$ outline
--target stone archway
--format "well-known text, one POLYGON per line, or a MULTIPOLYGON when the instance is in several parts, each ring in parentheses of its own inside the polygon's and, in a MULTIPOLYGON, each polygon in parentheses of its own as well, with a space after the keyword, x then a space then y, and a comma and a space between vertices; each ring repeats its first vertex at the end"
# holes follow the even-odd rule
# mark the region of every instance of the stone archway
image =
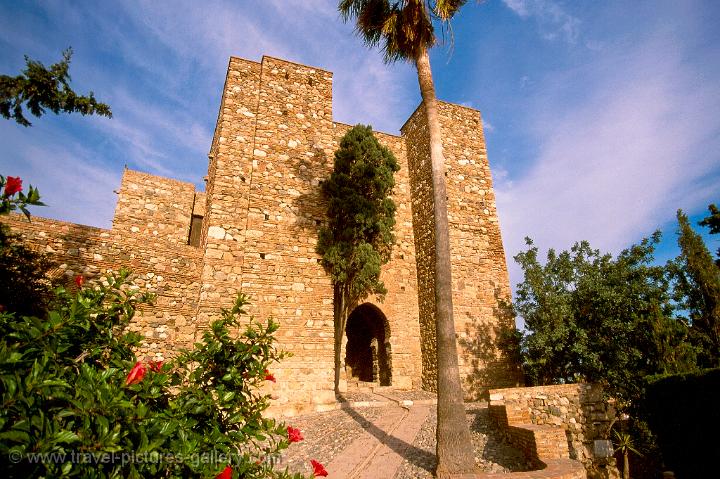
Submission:
POLYGON ((390 341, 390 331, 387 319, 379 308, 369 303, 365 303, 356 307, 348 317, 345 334, 347 339, 345 361, 345 365, 348 379, 354 378, 361 381, 372 382, 377 382, 382 386, 388 386, 392 384, 391 350, 390 341))

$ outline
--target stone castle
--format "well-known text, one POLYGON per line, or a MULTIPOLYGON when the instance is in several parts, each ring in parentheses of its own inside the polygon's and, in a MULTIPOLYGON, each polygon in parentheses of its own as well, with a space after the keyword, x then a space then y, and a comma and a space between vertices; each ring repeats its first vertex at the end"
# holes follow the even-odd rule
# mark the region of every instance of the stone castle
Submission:
MULTIPOLYGON (((333 288, 315 250, 318 229, 325 219, 319 184, 333 168, 333 152, 350 126, 332 121, 332 72, 265 56, 258 62, 231 57, 210 152, 205 192, 196 191, 192 184, 125 169, 111 230, 107 230, 35 217, 31 223, 11 218, 12 227, 36 247, 53 255, 67 277, 82 273, 91 279, 123 265, 133 270, 134 285, 157 293, 156 303, 139 311, 131 327, 146 337, 138 356, 169 357, 180 347, 189 347, 224 307, 229 307, 239 291, 251 296, 250 312, 260 320, 272 316, 281 326, 275 337, 292 356, 273 368, 277 383, 267 385, 274 398, 272 410, 283 416, 335 407, 333 345, 333 288)), ((401 128, 401 136, 377 133, 378 140, 392 150, 400 165, 393 196, 397 206, 394 250, 381 275, 389 292, 382 303, 370 297, 349 316, 343 348, 348 380, 373 381, 400 389, 435 389, 435 349, 432 204, 427 127, 422 103, 401 128)), ((509 283, 480 115, 475 109, 440 102, 440 110, 446 167, 453 280, 453 298, 461 374, 467 398, 475 398, 492 388, 517 385, 518 369, 500 347, 502 333, 514 329, 514 320, 502 312, 501 301, 510 297, 509 283)))

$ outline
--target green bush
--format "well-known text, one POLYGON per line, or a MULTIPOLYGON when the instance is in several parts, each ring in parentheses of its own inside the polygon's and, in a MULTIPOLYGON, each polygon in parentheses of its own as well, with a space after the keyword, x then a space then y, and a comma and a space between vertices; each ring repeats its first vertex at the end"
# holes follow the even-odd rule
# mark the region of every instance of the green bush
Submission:
POLYGON ((720 428, 720 368, 700 372, 666 376, 656 376, 649 379, 644 398, 641 407, 653 432, 657 437, 657 442, 662 452, 666 468, 675 471, 678 478, 706 477, 709 472, 717 469, 717 460, 720 449, 717 438, 717 432, 720 428))
POLYGON ((43 318, 0 313, 0 395, 3 405, 0 415, 0 465, 5 477, 74 477, 91 478, 214 477, 231 478, 290 477, 288 473, 273 471, 273 459, 291 442, 285 426, 262 416, 270 398, 259 391, 264 381, 273 378, 266 369, 284 356, 275 349, 273 334, 279 326, 271 321, 266 324, 241 318, 246 300, 242 295, 204 334, 201 342, 166 364, 138 362, 133 351, 141 339, 139 335, 125 332, 138 304, 151 299, 127 286, 128 272, 108 276, 101 284, 71 293, 59 287, 57 305, 43 318), (236 337, 228 331, 245 330, 236 337))

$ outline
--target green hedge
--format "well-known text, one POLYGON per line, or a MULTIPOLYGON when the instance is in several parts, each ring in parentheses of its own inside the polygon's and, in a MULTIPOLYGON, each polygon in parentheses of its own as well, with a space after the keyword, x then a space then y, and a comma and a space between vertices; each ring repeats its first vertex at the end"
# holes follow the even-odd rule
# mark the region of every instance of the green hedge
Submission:
POLYGON ((658 444, 662 452, 666 468, 674 471, 679 479, 705 477, 712 471, 717 471, 720 454, 720 368, 694 373, 649 378, 643 406, 650 428, 657 436, 658 444))

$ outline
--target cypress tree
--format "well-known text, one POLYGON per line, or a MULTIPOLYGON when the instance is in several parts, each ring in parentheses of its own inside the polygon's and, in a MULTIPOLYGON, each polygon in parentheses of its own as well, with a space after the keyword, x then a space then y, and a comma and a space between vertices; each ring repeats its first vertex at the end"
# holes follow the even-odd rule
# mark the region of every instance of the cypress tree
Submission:
POLYGON ((387 291, 380 278, 381 266, 389 261, 394 237, 392 231, 394 224, 395 204, 389 196, 394 186, 394 173, 400 169, 391 151, 380 144, 373 134, 370 126, 357 125, 347 132, 334 155, 334 170, 328 179, 321 184, 321 192, 327 203, 327 225, 320 227, 317 250, 322 257, 322 265, 331 277, 334 286, 335 382, 336 392, 339 387, 342 339, 348 315, 361 300, 371 294, 375 294, 382 298, 387 291))
MULTIPOLYGON (((708 226, 710 229, 710 234, 716 234, 720 233, 720 211, 715 204, 711 204, 707 207, 711 214, 700 221, 698 225, 704 226, 708 226)), ((718 258, 715 260, 717 266, 720 267, 720 247, 716 253, 718 258)))
POLYGON ((682 269, 682 274, 678 279, 678 289, 685 298, 684 306, 688 310, 692 324, 691 337, 699 351, 698 355, 702 366, 711 367, 720 365, 720 271, 714 263, 712 257, 701 236, 694 231, 690 225, 688 217, 679 209, 677 215, 680 228, 678 242, 682 253, 678 259, 682 269))

